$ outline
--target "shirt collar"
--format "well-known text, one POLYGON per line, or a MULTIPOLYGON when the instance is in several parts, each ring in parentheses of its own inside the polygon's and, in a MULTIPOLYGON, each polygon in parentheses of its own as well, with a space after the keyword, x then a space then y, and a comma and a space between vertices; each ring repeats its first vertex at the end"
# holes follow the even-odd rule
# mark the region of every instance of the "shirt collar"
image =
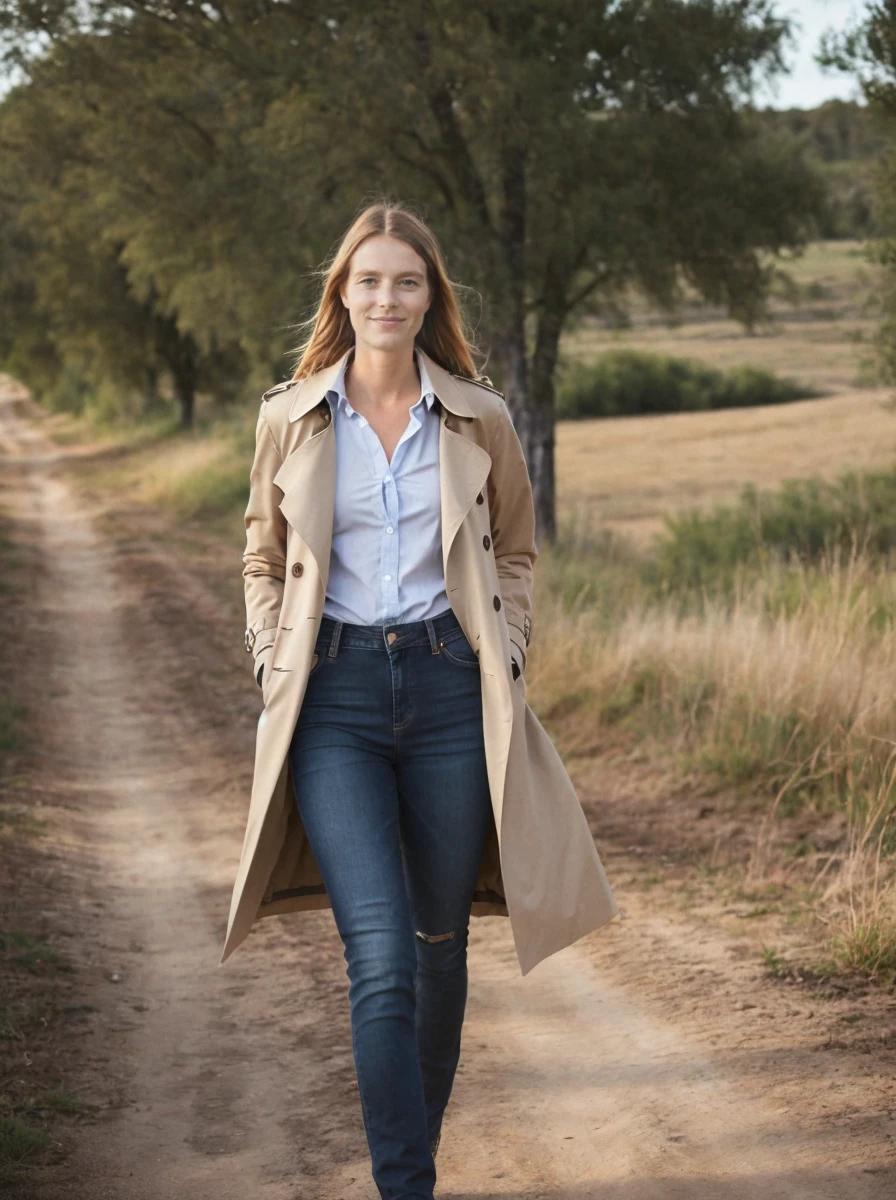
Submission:
MULTIPOLYGON (((351 406, 345 391, 345 375, 351 356, 347 356, 332 386, 325 395, 331 406, 338 405, 344 410, 355 411, 351 406)), ((418 400, 425 399, 427 409, 431 410, 436 399, 431 379, 419 350, 415 348, 415 357, 420 376, 421 386, 421 393, 418 400)))

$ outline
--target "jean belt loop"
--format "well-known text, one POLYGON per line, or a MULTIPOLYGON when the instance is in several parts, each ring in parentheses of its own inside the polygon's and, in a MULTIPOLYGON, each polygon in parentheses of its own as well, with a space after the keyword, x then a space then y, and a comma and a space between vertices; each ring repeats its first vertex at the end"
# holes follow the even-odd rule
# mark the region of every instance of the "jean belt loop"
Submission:
POLYGON ((344 622, 336 620, 333 628, 327 653, 330 658, 335 658, 337 654, 344 622))
POLYGON ((431 647, 431 651, 434 655, 440 653, 441 644, 435 630, 434 621, 430 618, 425 618, 425 623, 431 647))

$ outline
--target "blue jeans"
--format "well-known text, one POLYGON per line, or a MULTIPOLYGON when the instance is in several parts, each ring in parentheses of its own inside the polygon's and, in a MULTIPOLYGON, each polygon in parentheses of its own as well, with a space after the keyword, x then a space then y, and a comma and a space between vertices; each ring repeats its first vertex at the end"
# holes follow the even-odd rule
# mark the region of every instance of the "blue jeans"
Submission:
POLYGON ((346 961, 354 1059, 373 1176, 383 1200, 431 1200, 436 1177, 433 1153, 458 1064, 467 990, 467 942, 472 894, 492 815, 484 746, 479 661, 450 608, 428 620, 368 627, 323 617, 305 695, 289 751, 297 808, 329 894, 346 961))

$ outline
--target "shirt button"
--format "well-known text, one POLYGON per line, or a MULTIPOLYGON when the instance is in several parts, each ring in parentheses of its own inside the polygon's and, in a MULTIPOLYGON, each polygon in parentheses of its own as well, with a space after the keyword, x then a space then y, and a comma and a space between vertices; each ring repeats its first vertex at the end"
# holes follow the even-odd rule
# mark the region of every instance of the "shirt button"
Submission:
POLYGON ((393 528, 391 525, 386 527, 386 532, 390 534, 394 532, 393 528))
POLYGON ((391 481, 391 475, 387 473, 384 477, 385 481, 391 481))
POLYGON ((382 578, 386 581, 390 581, 392 577, 391 574, 386 574, 382 578))

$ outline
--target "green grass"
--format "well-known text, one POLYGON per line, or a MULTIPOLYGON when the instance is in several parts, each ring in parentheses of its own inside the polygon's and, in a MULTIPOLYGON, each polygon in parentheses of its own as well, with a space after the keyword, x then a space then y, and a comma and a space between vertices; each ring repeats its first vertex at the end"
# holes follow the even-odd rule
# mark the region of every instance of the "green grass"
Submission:
POLYGON ((42 939, 20 931, 0 931, 0 952, 7 961, 32 973, 57 972, 68 972, 73 970, 72 966, 56 948, 42 939))
POLYGON ((51 1140, 48 1133, 29 1125, 14 1115, 2 1115, 0 1119, 0 1177, 10 1181, 13 1176, 14 1169, 35 1161, 51 1146, 51 1140))
POLYGON ((245 509, 248 497, 248 476, 245 462, 225 462, 214 463, 172 480, 166 492, 166 504, 180 516, 187 519, 207 519, 229 514, 238 509, 245 509))
POLYGON ((4 528, 0 524, 0 569, 0 597, 12 596, 14 589, 14 570, 21 565, 22 559, 21 551, 13 542, 4 528))
POLYGON ((9 695, 1 695, 0 700, 0 762, 14 750, 21 748, 25 713, 24 707, 9 695))
POLYGON ((834 553, 861 553, 885 560, 896 550, 896 469, 870 472, 848 471, 832 482, 815 479, 790 480, 778 488, 760 491, 751 485, 744 486, 738 503, 717 505, 711 512, 683 512, 666 517, 666 534, 660 538, 649 574, 656 586, 674 590, 695 589, 729 592, 744 567, 760 572, 771 560, 817 562, 834 553))
POLYGON ((71 1114, 83 1112, 88 1106, 74 1094, 62 1089, 47 1091, 40 1097, 38 1107, 48 1111, 71 1114))
POLYGON ((833 967, 860 973, 889 985, 896 981, 896 929, 892 924, 877 920, 860 923, 846 932, 835 935, 826 943, 833 967))

